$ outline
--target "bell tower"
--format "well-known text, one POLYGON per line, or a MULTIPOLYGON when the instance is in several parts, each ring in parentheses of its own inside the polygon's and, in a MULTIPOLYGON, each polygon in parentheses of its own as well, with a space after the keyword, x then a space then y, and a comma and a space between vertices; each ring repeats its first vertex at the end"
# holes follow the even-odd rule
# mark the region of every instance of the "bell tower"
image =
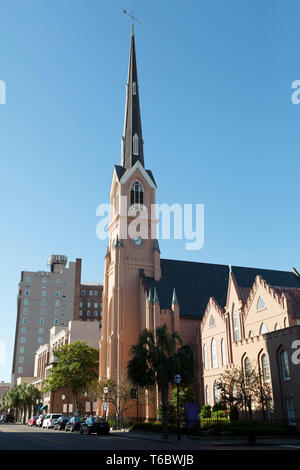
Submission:
MULTIPOLYGON (((134 31, 132 29, 130 44, 130 51, 125 112, 125 119, 122 140, 121 165, 114 166, 110 192, 110 201, 111 205, 110 222, 108 227, 109 241, 105 258, 105 267, 103 297, 103 312, 102 331, 100 343, 100 358, 99 373, 100 379, 107 377, 113 378, 127 377, 126 365, 130 357, 130 348, 137 342, 139 334, 146 326, 145 296, 141 282, 141 269, 147 275, 159 280, 161 275, 160 268, 160 253, 158 243, 156 239, 156 222, 152 207, 155 203, 156 185, 152 172, 144 168, 144 155, 141 120, 134 31)), ((99 413, 103 413, 100 404, 99 413)))

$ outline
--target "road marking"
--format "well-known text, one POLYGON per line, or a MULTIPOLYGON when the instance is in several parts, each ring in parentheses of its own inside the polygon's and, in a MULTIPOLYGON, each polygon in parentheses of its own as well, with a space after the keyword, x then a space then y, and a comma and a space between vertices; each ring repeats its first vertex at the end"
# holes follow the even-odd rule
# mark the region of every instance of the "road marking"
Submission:
POLYGON ((300 449, 300 446, 292 445, 280 445, 280 447, 287 447, 296 449, 300 449))

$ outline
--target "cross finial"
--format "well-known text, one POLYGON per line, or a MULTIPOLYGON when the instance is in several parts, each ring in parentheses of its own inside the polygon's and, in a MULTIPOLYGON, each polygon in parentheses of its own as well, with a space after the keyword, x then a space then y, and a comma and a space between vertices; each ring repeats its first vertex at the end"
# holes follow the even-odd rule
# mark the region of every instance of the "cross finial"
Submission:
POLYGON ((132 9, 131 13, 130 13, 125 10, 123 10, 123 13, 128 15, 131 18, 132 22, 132 35, 134 35, 134 21, 139 22, 137 23, 141 23, 141 21, 137 19, 134 15, 134 11, 132 9))

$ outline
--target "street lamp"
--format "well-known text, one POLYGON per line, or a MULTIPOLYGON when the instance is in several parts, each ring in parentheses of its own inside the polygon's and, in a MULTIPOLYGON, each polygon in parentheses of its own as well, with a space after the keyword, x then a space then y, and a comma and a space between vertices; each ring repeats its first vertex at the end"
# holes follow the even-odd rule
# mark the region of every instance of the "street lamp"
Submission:
MULTIPOLYGON (((62 401, 66 400, 65 399, 65 395, 63 393, 62 397, 62 401)), ((62 414, 64 414, 64 404, 63 402, 62 414)))
POLYGON ((106 385, 104 388, 105 397, 104 408, 105 414, 105 418, 106 420, 107 406, 107 402, 108 388, 106 385))
POLYGON ((179 374, 175 374, 173 380, 177 387, 177 439, 180 440, 181 440, 180 429, 180 417, 179 398, 179 385, 181 382, 181 375, 179 374))

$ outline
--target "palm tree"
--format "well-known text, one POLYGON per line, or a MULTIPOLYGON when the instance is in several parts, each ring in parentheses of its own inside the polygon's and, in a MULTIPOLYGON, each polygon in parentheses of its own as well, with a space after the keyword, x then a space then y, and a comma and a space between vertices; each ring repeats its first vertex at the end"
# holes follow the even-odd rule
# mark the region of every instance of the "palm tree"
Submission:
POLYGON ((173 382, 173 378, 176 373, 180 373, 182 380, 182 384, 187 385, 191 383, 194 378, 194 362, 193 351, 189 345, 182 345, 182 340, 177 332, 168 333, 166 323, 163 326, 156 328, 155 334, 150 330, 145 329, 140 335, 138 343, 131 348, 132 357, 127 366, 127 371, 129 379, 134 383, 143 387, 151 387, 157 384, 161 397, 163 416, 163 437, 168 439, 168 410, 169 384, 173 382))

